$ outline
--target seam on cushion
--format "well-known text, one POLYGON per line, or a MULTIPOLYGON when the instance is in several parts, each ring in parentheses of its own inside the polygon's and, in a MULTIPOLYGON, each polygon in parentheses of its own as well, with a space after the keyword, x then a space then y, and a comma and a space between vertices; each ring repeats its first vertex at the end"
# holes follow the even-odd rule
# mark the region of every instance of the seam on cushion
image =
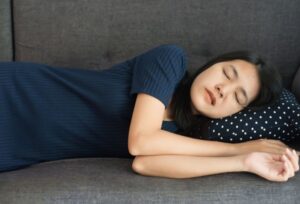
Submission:
POLYGON ((11 37, 12 53, 12 60, 15 61, 15 36, 14 21, 14 4, 13 0, 10 0, 10 7, 11 13, 10 11, 11 19, 11 37))

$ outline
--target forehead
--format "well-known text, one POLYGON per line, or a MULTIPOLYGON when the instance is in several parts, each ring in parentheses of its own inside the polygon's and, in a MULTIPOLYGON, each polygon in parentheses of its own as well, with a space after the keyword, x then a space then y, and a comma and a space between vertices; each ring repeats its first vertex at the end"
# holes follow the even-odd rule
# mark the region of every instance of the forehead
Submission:
POLYGON ((259 78, 259 74, 257 69, 255 65, 251 63, 244 60, 242 60, 236 59, 238 60, 234 60, 223 62, 224 66, 225 64, 226 70, 232 71, 232 75, 234 68, 237 72, 239 77, 238 82, 240 85, 246 92, 250 103, 255 98, 259 91, 260 85, 259 78))

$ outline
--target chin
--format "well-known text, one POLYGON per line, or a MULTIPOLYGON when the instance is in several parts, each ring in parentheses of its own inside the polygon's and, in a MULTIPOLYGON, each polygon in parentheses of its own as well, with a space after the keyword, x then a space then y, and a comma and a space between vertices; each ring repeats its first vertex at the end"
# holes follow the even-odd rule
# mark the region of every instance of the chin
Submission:
POLYGON ((223 116, 225 115, 221 115, 217 113, 205 112, 201 112, 200 114, 206 117, 213 119, 221 119, 228 116, 229 115, 223 116))
POLYGON ((198 115, 202 116, 212 119, 217 119, 218 117, 211 114, 211 113, 200 111, 199 111, 195 114, 198 115))
POLYGON ((223 117, 222 116, 208 115, 207 117, 211 118, 212 119, 222 119, 223 117))

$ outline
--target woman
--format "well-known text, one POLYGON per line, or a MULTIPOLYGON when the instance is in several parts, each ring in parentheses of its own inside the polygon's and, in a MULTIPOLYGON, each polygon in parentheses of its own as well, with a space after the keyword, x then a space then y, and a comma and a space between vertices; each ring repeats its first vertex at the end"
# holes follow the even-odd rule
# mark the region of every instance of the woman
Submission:
POLYGON ((4 62, 0 64, 0 104, 2 108, 0 116, 0 129, 1 133, 0 144, 0 171, 15 170, 41 162, 78 157, 125 157, 134 158, 133 171, 145 175, 162 176, 176 178, 184 178, 233 171, 249 171, 273 181, 285 181, 299 169, 297 155, 284 152, 287 146, 280 141, 270 140, 251 141, 235 144, 191 138, 199 136, 202 115, 213 118, 225 117, 252 105, 259 106, 270 103, 277 97, 282 87, 274 69, 271 75, 260 60, 253 64, 258 58, 242 58, 246 53, 239 53, 225 55, 210 62, 191 80, 186 73, 186 55, 182 49, 174 45, 162 45, 108 69, 100 71, 61 68, 25 62, 4 62), (283 153, 288 159, 284 160, 283 153))
MULTIPOLYGON (((233 171, 247 171, 255 173, 269 180, 278 181, 283 181, 294 175, 294 172, 299 170, 297 153, 285 152, 287 146, 279 140, 260 140, 234 144, 212 141, 207 141, 183 137, 188 136, 197 138, 201 137, 205 117, 211 118, 220 118, 228 116, 247 108, 258 109, 275 102, 281 91, 281 80, 278 71, 269 67, 256 55, 245 52, 233 52, 218 57, 210 61, 190 77, 186 71, 184 78, 180 82, 173 96, 172 100, 167 107, 163 96, 148 89, 145 94, 142 93, 138 95, 132 118, 129 135, 129 149, 135 157, 133 164, 133 170, 143 175, 160 176, 174 178, 186 178, 233 171), (179 127, 175 134, 160 129, 161 122, 174 120, 179 127), (290 159, 286 162, 286 156, 290 159), (151 97, 152 94, 157 98, 151 97)), ((178 64, 177 75, 182 75, 181 69, 185 70, 186 56, 182 49, 173 46, 168 48, 157 56, 159 63, 155 63, 150 58, 142 59, 155 66, 161 64, 166 65, 163 70, 167 72, 172 64, 178 64), (165 58, 164 53, 168 56, 169 62, 165 58), (179 59, 176 61, 169 59, 179 59), (166 63, 162 63, 165 59, 166 63)), ((170 69, 169 76, 173 73, 174 69, 170 69)))

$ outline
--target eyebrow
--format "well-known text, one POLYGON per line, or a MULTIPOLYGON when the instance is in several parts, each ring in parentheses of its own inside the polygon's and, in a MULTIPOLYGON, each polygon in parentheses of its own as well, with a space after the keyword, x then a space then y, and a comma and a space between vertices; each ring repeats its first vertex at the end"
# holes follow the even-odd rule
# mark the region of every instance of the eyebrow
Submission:
MULTIPOLYGON (((229 66, 233 69, 236 80, 237 79, 239 78, 239 75, 236 69, 233 65, 230 64, 229 66)), ((246 105, 248 102, 248 97, 246 92, 243 88, 241 89, 243 94, 246 98, 246 105)))

